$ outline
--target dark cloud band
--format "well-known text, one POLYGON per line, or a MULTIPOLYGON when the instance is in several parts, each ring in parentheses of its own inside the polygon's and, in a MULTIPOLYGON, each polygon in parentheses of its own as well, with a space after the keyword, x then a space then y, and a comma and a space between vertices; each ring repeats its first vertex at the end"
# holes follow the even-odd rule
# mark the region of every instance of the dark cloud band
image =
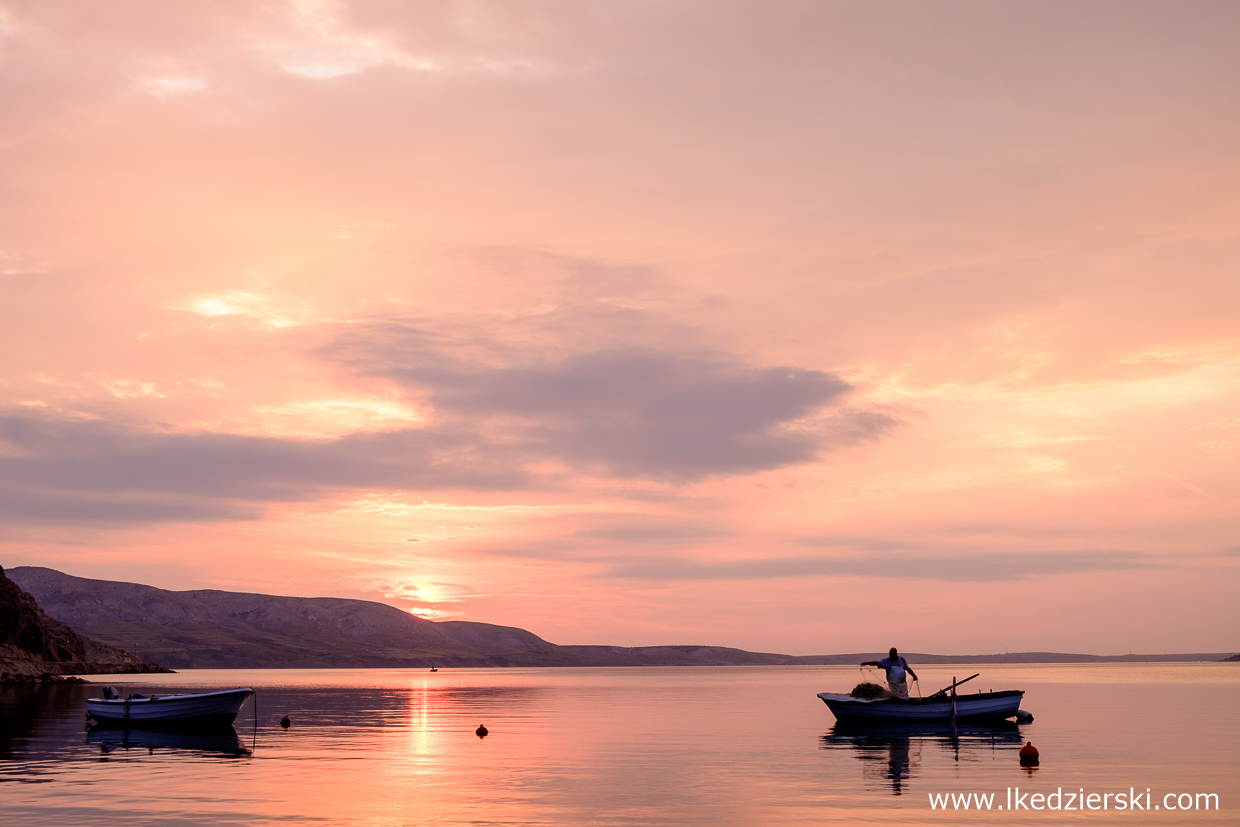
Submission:
POLYGON ((808 461, 839 443, 878 436, 895 422, 880 414, 842 411, 828 427, 790 429, 788 425, 837 402, 850 387, 832 374, 807 370, 749 368, 710 357, 691 357, 637 350, 588 354, 538 366, 493 367, 448 360, 432 350, 387 350, 391 337, 369 342, 370 367, 430 397, 434 413, 427 427, 313 440, 199 432, 165 433, 98 420, 65 418, 27 409, 0 416, 0 491, 8 491, 0 510, 11 520, 106 519, 118 520, 231 519, 254 513, 253 502, 314 500, 332 491, 356 489, 511 490, 542 484, 525 469, 550 457, 579 472, 603 476, 687 482, 714 475, 745 474, 808 461))
POLYGON ((603 577, 647 580, 703 581, 708 580, 744 580, 818 576, 834 576, 974 582, 1019 580, 1042 575, 1149 568, 1154 564, 1140 555, 1119 551, 1102 550, 1070 553, 1001 553, 982 555, 896 555, 876 553, 867 555, 788 557, 717 561, 670 558, 645 558, 612 565, 603 572, 603 577))

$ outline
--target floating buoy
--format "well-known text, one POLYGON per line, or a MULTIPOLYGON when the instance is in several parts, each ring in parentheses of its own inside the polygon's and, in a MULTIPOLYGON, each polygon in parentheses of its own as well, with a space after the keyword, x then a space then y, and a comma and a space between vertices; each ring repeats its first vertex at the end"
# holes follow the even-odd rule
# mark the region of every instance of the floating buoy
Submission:
POLYGON ((1020 761, 1021 766, 1031 767, 1039 765, 1039 751, 1033 746, 1031 742, 1027 742, 1019 751, 1020 761))
POLYGON ((287 715, 281 718, 280 725, 281 727, 286 729, 291 726, 291 721, 287 715))
POLYGON ((488 729, 483 725, 479 725, 475 732, 478 737, 482 738, 488 735, 488 729))
POLYGON ((1016 717, 1017 723, 1024 724, 1032 723, 1034 719, 1033 715, 1027 711, 1023 710, 1018 710, 1016 717))

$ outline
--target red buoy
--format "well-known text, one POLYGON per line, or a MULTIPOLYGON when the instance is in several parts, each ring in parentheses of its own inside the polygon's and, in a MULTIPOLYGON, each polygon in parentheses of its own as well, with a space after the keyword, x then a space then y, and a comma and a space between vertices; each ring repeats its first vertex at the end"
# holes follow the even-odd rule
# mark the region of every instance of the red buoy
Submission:
POLYGON ((1027 742, 1019 751, 1020 763, 1023 766, 1037 766, 1039 763, 1039 751, 1033 746, 1031 742, 1027 742))

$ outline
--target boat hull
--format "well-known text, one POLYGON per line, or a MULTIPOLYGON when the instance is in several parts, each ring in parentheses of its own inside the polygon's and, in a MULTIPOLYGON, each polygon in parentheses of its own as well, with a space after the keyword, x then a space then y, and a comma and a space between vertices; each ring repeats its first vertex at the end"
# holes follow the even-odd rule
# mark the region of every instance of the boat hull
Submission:
POLYGON ((224 727, 232 724, 244 703, 254 693, 249 687, 210 693, 110 700, 100 699, 87 699, 89 713, 102 727, 224 727))
MULTIPOLYGON (((899 699, 895 698, 861 699, 839 694, 819 693, 820 697, 838 720, 911 721, 948 721, 951 716, 951 699, 940 696, 922 699, 899 699)), ((956 700, 956 720, 1000 720, 1016 716, 1024 691, 1010 690, 958 696, 956 700)))
MULTIPOLYGON (((823 738, 828 743, 884 742, 910 738, 936 740, 953 737, 953 731, 949 721, 869 719, 846 718, 838 721, 823 738)), ((958 723, 954 737, 963 740, 971 740, 993 744, 1012 744, 1019 746, 1024 744, 1020 727, 1016 722, 1008 719, 992 720, 969 720, 958 723)))

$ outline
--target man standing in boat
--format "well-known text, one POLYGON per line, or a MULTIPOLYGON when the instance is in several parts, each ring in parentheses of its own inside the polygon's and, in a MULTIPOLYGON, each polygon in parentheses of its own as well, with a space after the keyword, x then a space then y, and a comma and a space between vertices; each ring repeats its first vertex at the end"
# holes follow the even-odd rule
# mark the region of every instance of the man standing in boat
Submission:
POLYGON ((891 647, 888 657, 878 661, 863 662, 861 666, 875 666, 885 670, 890 690, 899 698, 905 699, 909 698, 906 674, 911 675, 914 680, 918 680, 918 676, 903 657, 899 655, 896 647, 891 647))

